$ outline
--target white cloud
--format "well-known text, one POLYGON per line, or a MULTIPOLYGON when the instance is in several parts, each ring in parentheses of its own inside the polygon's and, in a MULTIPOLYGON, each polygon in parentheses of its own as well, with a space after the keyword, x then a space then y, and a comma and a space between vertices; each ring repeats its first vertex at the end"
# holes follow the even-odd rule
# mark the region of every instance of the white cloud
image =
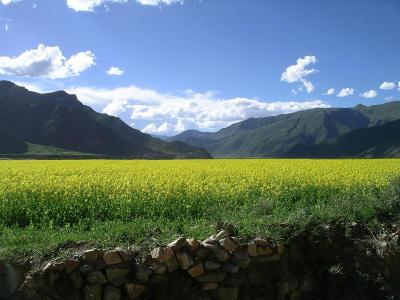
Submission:
POLYGON ((5 24, 4 29, 5 31, 9 31, 9 25, 7 24, 5 24))
POLYGON ((154 123, 151 123, 146 126, 142 129, 142 131, 149 134, 166 135, 167 135, 172 132, 175 132, 175 126, 166 122, 165 122, 161 124, 161 125, 157 127, 158 126, 154 123))
POLYGON ((35 3, 32 4, 32 9, 35 9, 39 6, 35 3))
POLYGON ((400 92, 400 80, 398 83, 398 89, 400 92))
POLYGON ((123 74, 124 72, 123 70, 117 67, 110 67, 107 71, 106 73, 111 76, 113 75, 115 76, 119 76, 123 74))
POLYGON ((345 97, 351 95, 355 94, 354 93, 354 89, 352 88, 344 88, 336 95, 339 97, 345 97))
POLYGON ((0 0, 0 4, 7 5, 13 3, 19 2, 21 0, 0 0))
POLYGON ((377 97, 378 94, 376 90, 370 90, 365 92, 359 95, 362 97, 365 98, 373 98, 377 97))
POLYGON ((312 92, 314 90, 314 86, 311 82, 306 79, 309 75, 316 73, 317 71, 316 69, 308 68, 307 67, 316 63, 317 61, 316 56, 307 56, 298 59, 295 65, 289 66, 283 73, 281 77, 281 81, 285 81, 289 83, 300 82, 304 85, 308 93, 312 92))
POLYGON ((160 4, 168 5, 176 3, 183 3, 183 0, 137 0, 135 1, 143 5, 155 6, 162 5, 160 4))
POLYGON ((103 112, 104 113, 105 113, 112 116, 117 116, 126 111, 127 106, 128 102, 127 100, 115 100, 111 102, 104 107, 103 112))
POLYGON ((391 82, 384 82, 380 85, 380 89, 383 90, 391 90, 395 88, 396 87, 395 83, 391 82))
MULTIPOLYGON (((67 0, 67 6, 77 12, 92 12, 99 6, 103 5, 108 12, 108 7, 105 3, 125 3, 129 0, 67 0)), ((175 3, 182 3, 184 0, 134 0, 142 5, 154 6, 163 5, 169 5, 175 3)))
POLYGON ((136 124, 145 122, 144 131, 157 134, 175 134, 187 129, 216 130, 242 120, 252 117, 263 117, 318 107, 328 107, 329 105, 319 100, 315 100, 302 102, 298 101, 282 101, 264 102, 256 99, 242 98, 238 97, 229 99, 219 98, 215 92, 198 93, 188 90, 178 94, 165 94, 131 85, 126 87, 111 89, 101 89, 89 87, 75 87, 66 91, 76 94, 80 100, 86 104, 102 107, 104 113, 117 116, 129 110, 131 118, 136 124))
POLYGON ((333 88, 329 88, 331 89, 328 89, 326 93, 323 95, 334 95, 335 93, 335 89, 333 88))
POLYGON ((173 96, 163 95, 156 92, 150 89, 145 89, 132 85, 130 86, 112 89, 106 89, 87 87, 78 87, 67 89, 67 92, 72 93, 78 95, 80 100, 86 104, 91 105, 106 105, 113 101, 127 101, 148 104, 158 104, 169 99, 173 99, 173 96))
POLYGON ((89 12, 93 12, 95 8, 107 2, 121 3, 125 3, 129 0, 67 0, 67 6, 77 12, 83 12, 81 11, 89 12))
POLYGON ((81 73, 95 64, 95 55, 90 51, 80 52, 72 56, 68 59, 65 57, 58 46, 51 47, 40 44, 36 49, 28 50, 16 57, 10 57, 4 56, 0 57, 0 74, 5 75, 36 77, 43 77, 53 79, 77 76, 81 73))
POLYGON ((14 81, 14 82, 16 85, 24 87, 30 91, 36 92, 39 93, 45 93, 50 91, 46 89, 45 89, 41 86, 33 83, 18 81, 14 81))

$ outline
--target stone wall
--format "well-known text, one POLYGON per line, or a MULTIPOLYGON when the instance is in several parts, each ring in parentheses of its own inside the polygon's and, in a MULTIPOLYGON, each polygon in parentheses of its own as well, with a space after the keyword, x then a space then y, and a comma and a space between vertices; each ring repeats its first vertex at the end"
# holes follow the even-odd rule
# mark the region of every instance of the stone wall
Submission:
POLYGON ((390 233, 371 239, 359 239, 369 233, 362 225, 354 224, 323 226, 317 235, 306 233, 294 243, 294 247, 286 248, 263 239, 254 239, 244 242, 233 236, 231 229, 225 229, 203 241, 193 239, 179 238, 166 246, 155 248, 146 256, 132 254, 118 248, 112 250, 90 249, 68 259, 52 261, 43 267, 41 271, 27 274, 14 299, 103 299, 107 300, 130 299, 219 299, 223 300, 238 299, 394 299, 400 299, 400 255, 398 238, 400 230, 393 226, 390 233))
POLYGON ((107 251, 98 249, 84 251, 81 255, 67 260, 50 262, 37 274, 30 274, 26 279, 21 289, 21 293, 26 297, 32 299, 103 299, 107 300, 152 298, 153 299, 238 299, 240 294, 255 294, 255 291, 238 290, 240 286, 255 284, 268 278, 269 284, 259 293, 272 295, 295 294, 297 290, 302 289, 300 285, 288 286, 282 279, 280 260, 283 249, 265 240, 255 239, 247 243, 242 243, 236 238, 230 235, 227 230, 222 230, 217 234, 203 241, 192 239, 179 238, 166 246, 153 249, 148 257, 137 257, 121 249, 116 249, 107 251), (261 278, 258 269, 261 266, 269 271, 261 278))

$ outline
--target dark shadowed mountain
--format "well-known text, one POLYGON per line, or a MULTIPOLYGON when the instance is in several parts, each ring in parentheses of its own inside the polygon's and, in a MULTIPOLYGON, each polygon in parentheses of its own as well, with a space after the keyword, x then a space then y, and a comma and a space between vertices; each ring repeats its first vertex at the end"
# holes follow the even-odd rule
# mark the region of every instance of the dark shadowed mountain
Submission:
POLYGON ((210 154, 206 150, 187 145, 181 142, 166 142, 143 133, 130 127, 118 118, 96 112, 89 107, 82 104, 75 95, 70 95, 63 91, 41 94, 33 92, 7 81, 0 81, 0 153, 24 153, 28 144, 48 146, 85 153, 116 156, 153 157, 166 157, 209 158, 210 154))
POLYGON ((1 128, 0 129, 0 153, 10 153, 21 154, 26 152, 28 147, 26 143, 25 142, 21 140, 11 132, 5 129, 1 128))
MULTIPOLYGON (((253 118, 234 124, 215 133, 200 132, 194 130, 186 131, 169 139, 181 141, 197 147, 205 147, 213 156, 220 157, 278 157, 297 156, 295 151, 301 146, 307 146, 320 144, 358 129, 380 126, 386 123, 400 119, 400 102, 392 102, 380 105, 368 106, 359 105, 353 108, 319 108, 264 118, 253 118)), ((379 140, 376 140, 377 146, 379 146, 379 140)))

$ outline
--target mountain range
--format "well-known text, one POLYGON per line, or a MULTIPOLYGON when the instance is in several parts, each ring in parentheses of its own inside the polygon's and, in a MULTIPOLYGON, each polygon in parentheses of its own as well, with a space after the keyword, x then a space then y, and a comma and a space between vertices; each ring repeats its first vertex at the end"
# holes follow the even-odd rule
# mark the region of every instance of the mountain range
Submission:
POLYGON ((170 141, 180 141, 198 147, 204 147, 215 157, 400 157, 400 102, 390 102, 385 104, 370 106, 358 105, 352 108, 319 108, 301 111, 293 113, 261 118, 253 118, 242 121, 215 132, 202 132, 194 130, 185 131, 168 139, 170 141))
POLYGON ((389 102, 384 104, 369 106, 360 105, 350 108, 319 108, 262 118, 251 118, 214 132, 203 132, 195 130, 187 130, 175 136, 158 138, 146 134, 127 125, 119 118, 99 113, 81 103, 76 96, 60 91, 42 94, 33 92, 8 81, 0 81, 0 154, 28 155, 68 155, 146 158, 199 158, 226 157, 400 157, 400 102, 389 102))
POLYGON ((158 139, 132 128, 116 117, 98 113, 89 107, 82 104, 75 95, 71 95, 63 91, 42 94, 33 92, 8 81, 0 81, 0 153, 7 154, 39 154, 44 151, 48 154, 91 154, 116 157, 181 158, 212 158, 206 150, 177 141, 168 142, 158 139))

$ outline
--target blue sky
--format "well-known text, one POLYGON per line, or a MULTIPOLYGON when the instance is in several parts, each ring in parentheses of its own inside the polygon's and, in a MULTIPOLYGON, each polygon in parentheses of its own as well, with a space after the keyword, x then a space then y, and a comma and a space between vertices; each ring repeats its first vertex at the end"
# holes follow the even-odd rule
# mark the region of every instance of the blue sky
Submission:
POLYGON ((339 106, 346 107, 360 103, 373 104, 400 99, 400 31, 400 1, 394 0, 321 1, 317 0, 201 0, 0 0, 0 78, 15 81, 32 90, 44 92, 62 89, 77 94, 81 101, 99 111, 121 117, 127 124, 150 133, 171 135, 186 129, 215 130, 250 117, 260 117, 315 107, 339 106))

